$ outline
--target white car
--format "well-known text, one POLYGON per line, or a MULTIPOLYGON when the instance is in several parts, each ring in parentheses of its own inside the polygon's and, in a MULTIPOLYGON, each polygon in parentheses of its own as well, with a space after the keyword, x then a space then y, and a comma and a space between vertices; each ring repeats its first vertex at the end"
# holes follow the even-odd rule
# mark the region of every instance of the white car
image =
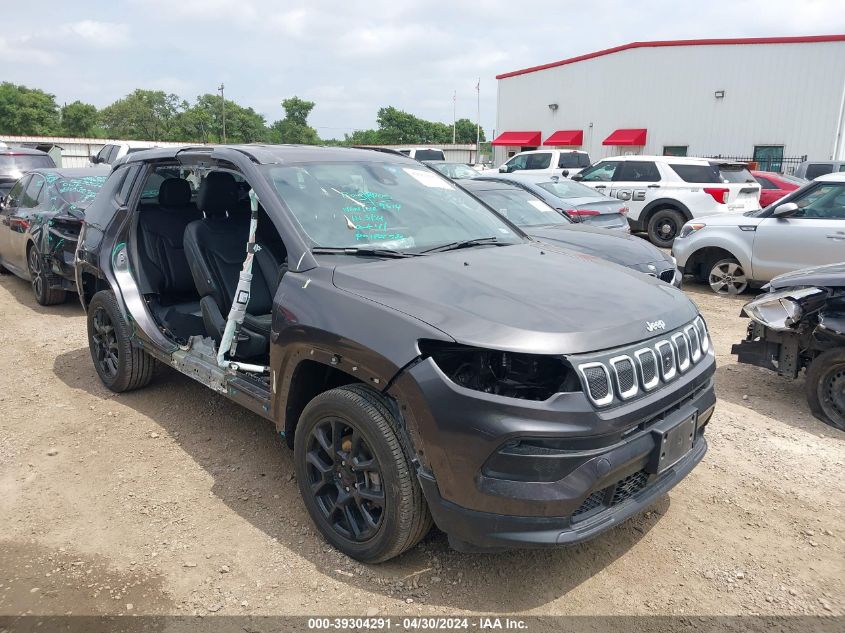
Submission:
POLYGON ((709 159, 665 156, 617 156, 600 160, 572 178, 607 195, 627 202, 629 207, 628 220, 632 231, 646 231, 651 242, 659 247, 670 247, 685 222, 694 218, 721 213, 745 212, 760 209, 759 202, 761 187, 742 163, 732 163, 709 159))
POLYGON ((709 284, 712 290, 719 294, 740 294, 750 286, 759 287, 779 275, 808 267, 845 261, 845 173, 821 176, 760 211, 738 214, 705 217, 688 222, 682 228, 671 250, 681 271, 709 284))
POLYGON ((445 161, 446 159, 443 150, 429 147, 411 147, 409 148, 400 148, 397 151, 411 158, 421 161, 445 161))
POLYGON ((125 141, 127 142, 107 143, 98 153, 91 156, 89 166, 102 165, 106 164, 112 165, 119 159, 131 153, 161 146, 153 142, 143 141, 125 141))
POLYGON ((546 150, 536 150, 520 152, 512 157, 498 168, 500 173, 513 173, 519 171, 524 171, 534 174, 544 174, 568 177, 577 174, 590 165, 590 158, 588 153, 580 150, 563 150, 550 149, 546 150))

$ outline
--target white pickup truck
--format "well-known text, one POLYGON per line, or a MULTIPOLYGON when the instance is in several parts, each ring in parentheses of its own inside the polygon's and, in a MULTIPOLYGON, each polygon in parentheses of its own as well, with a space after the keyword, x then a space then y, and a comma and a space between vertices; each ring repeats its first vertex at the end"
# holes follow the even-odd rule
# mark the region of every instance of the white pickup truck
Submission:
POLYGON ((511 158, 499 167, 499 171, 503 173, 512 173, 518 171, 525 171, 531 174, 545 174, 570 177, 580 172, 591 164, 589 153, 579 150, 569 150, 549 149, 547 150, 536 150, 520 152, 511 158))

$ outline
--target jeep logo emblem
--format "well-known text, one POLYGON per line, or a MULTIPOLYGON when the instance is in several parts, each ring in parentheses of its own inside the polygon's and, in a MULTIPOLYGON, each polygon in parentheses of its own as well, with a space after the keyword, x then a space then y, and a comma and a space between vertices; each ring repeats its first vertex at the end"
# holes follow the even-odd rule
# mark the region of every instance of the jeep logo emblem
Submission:
POLYGON ((665 321, 661 320, 660 320, 650 322, 647 320, 646 325, 648 332, 653 332, 656 330, 664 330, 666 327, 665 321))

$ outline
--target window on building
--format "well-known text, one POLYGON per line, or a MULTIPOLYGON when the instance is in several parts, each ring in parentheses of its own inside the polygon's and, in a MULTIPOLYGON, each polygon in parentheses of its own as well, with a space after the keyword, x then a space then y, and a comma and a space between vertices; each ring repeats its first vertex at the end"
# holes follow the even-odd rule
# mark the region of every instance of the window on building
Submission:
POLYGON ((673 145, 675 146, 664 146, 663 151, 663 156, 669 156, 686 157, 688 154, 688 146, 673 145))
POLYGON ((614 176, 614 180, 626 182, 656 182, 661 180, 659 171, 654 162, 648 161, 630 160, 622 163, 614 176))
POLYGON ((780 172, 782 169, 782 164, 784 153, 784 146, 780 145, 761 145, 754 147, 753 159, 757 164, 759 170, 766 171, 780 172))

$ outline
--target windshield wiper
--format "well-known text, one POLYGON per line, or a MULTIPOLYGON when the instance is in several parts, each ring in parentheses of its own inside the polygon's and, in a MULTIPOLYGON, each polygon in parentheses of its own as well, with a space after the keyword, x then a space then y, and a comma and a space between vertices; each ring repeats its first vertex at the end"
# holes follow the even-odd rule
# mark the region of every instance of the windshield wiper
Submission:
POLYGON ((454 242, 446 244, 422 251, 422 253, 440 252, 463 249, 481 245, 491 245, 504 246, 509 243, 499 243, 497 237, 492 237, 478 238, 454 242))
POLYGON ((332 254, 358 256, 369 256, 391 258, 400 258, 415 257, 421 255, 418 253, 406 252, 390 249, 366 247, 313 247, 310 252, 317 254, 332 254))

